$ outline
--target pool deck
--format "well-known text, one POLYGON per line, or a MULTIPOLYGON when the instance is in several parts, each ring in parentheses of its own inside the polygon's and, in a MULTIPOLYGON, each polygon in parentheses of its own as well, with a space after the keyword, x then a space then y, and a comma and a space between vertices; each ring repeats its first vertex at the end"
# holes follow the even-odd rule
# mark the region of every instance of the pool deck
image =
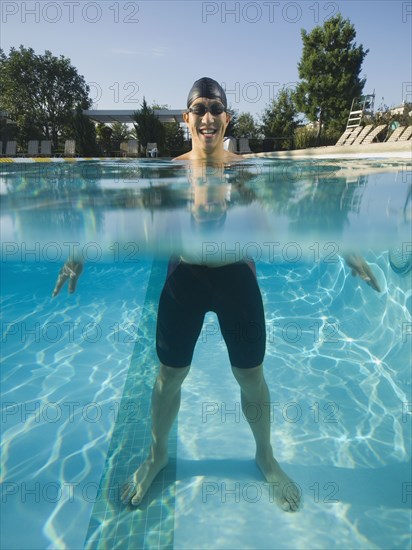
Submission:
MULTIPOLYGON (((374 143, 365 145, 353 146, 338 146, 316 147, 296 150, 246 154, 240 155, 241 158, 295 159, 308 159, 312 158, 321 159, 402 159, 407 159, 412 161, 412 139, 404 142, 382 143, 374 143)), ((22 157, 0 157, 0 163, 23 163, 71 162, 93 160, 121 160, 126 161, 131 159, 136 160, 136 157, 123 157, 121 158, 113 157, 22 157)), ((152 161, 155 159, 147 159, 152 161)))
POLYGON ((319 147, 295 150, 241 155, 245 158, 251 158, 288 159, 307 159, 316 157, 316 159, 373 158, 399 158, 412 160, 412 140, 403 142, 383 143, 377 143, 355 146, 351 145, 319 147))

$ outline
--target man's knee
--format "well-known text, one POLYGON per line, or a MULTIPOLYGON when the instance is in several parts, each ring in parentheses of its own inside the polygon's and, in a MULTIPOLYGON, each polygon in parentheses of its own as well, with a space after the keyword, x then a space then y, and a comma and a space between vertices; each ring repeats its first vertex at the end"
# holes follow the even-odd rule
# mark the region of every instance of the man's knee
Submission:
POLYGON ((182 367, 176 368, 167 366, 161 363, 160 362, 160 367, 158 377, 159 381, 163 384, 168 385, 181 385, 188 373, 190 369, 190 365, 186 367, 182 367))
POLYGON ((241 386, 245 386, 253 384, 259 384, 264 381, 263 372, 263 366, 262 364, 258 366, 253 368, 239 368, 232 366, 232 371, 236 379, 241 386))

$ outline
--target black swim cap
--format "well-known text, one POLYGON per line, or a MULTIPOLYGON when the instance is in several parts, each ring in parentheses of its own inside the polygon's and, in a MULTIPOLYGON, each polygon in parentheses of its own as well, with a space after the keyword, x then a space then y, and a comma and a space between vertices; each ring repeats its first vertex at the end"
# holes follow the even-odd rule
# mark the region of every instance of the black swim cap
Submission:
POLYGON ((216 81, 212 79, 207 77, 203 77, 195 82, 192 87, 188 95, 187 102, 187 107, 189 108, 192 102, 197 99, 201 97, 212 99, 217 99, 221 101, 223 105, 227 108, 227 100, 225 92, 221 86, 216 81))

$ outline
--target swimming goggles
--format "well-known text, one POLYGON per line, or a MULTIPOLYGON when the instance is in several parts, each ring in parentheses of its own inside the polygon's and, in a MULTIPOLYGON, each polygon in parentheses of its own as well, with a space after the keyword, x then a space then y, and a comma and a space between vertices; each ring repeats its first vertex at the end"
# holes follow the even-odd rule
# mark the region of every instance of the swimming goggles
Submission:
POLYGON ((218 116, 224 112, 226 112, 226 109, 223 104, 219 103, 212 103, 209 107, 202 103, 198 103, 188 109, 188 111, 198 116, 204 116, 208 112, 210 112, 212 116, 218 116))
POLYGON ((412 267, 412 253, 404 249, 404 247, 397 247, 399 248, 394 248, 389 251, 389 262, 391 267, 394 272, 401 276, 405 276, 411 271, 412 267))

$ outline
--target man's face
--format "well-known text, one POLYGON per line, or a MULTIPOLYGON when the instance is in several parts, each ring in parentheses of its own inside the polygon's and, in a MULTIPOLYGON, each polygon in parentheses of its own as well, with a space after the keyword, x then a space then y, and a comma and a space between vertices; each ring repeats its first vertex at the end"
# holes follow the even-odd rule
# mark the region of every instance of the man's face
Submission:
MULTIPOLYGON (((211 153, 217 148, 222 146, 225 131, 230 120, 230 116, 226 111, 218 115, 212 115, 209 110, 203 116, 195 114, 191 112, 183 114, 184 120, 188 125, 192 138, 192 144, 193 148, 200 149, 207 153, 211 153)), ((192 107, 197 104, 203 104, 208 107, 215 103, 222 105, 219 100, 204 98, 198 98, 189 106, 192 107)))

